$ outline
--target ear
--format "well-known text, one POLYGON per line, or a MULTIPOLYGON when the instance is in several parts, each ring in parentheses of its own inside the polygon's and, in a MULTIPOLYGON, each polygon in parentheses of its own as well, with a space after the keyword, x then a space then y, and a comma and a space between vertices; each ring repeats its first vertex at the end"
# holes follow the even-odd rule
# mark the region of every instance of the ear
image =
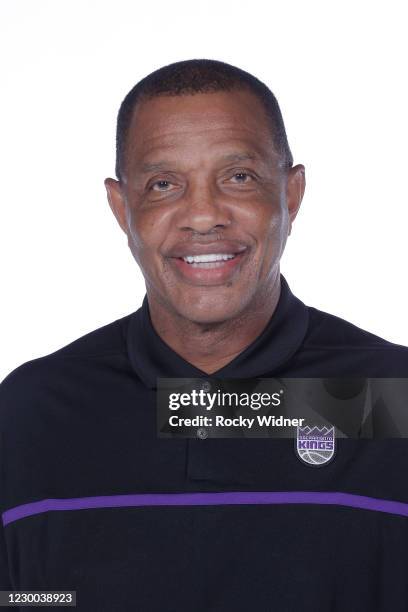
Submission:
POLYGON ((114 179, 110 178, 106 178, 104 182, 107 193, 107 196, 110 207, 118 222, 122 230, 127 234, 128 225, 127 223, 126 208, 126 204, 124 196, 122 190, 120 182, 114 179))
POLYGON ((292 225, 297 215, 303 198, 306 183, 305 178, 305 167, 301 164, 299 164, 289 169, 287 180, 287 206, 289 214, 290 223, 289 228, 289 236, 291 233, 292 225))

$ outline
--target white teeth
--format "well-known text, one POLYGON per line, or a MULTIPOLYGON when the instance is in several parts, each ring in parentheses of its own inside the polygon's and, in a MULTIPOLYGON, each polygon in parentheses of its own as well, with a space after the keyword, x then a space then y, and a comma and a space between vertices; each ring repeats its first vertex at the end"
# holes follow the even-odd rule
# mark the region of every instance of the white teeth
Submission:
POLYGON ((196 263, 204 263, 220 261, 227 260, 234 258, 236 256, 233 254, 205 254, 201 255, 190 255, 182 258, 184 261, 191 264, 196 263))

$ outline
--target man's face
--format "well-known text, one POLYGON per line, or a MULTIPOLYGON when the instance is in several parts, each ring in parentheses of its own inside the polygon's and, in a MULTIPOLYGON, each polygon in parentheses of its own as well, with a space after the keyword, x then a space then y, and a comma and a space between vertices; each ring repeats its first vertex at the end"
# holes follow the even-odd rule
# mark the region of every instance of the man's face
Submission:
POLYGON ((139 104, 135 110, 128 135, 123 183, 108 178, 105 182, 111 207, 127 237, 129 246, 144 275, 149 297, 171 312, 193 321, 202 323, 221 322, 251 311, 254 315, 270 295, 279 271, 279 263, 293 219, 296 215, 304 191, 304 167, 299 165, 290 170, 283 168, 281 158, 275 150, 269 123, 262 105, 254 95, 247 91, 233 91, 169 97, 157 97, 139 104))

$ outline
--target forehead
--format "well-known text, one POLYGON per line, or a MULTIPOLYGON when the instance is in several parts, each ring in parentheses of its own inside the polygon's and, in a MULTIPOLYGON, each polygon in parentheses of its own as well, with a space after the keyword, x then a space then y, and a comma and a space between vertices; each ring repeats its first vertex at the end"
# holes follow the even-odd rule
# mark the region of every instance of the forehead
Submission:
POLYGON ((171 153, 190 156, 195 153, 216 155, 218 151, 246 149, 253 152, 257 155, 263 157, 277 156, 274 147, 271 123, 267 116, 262 103, 254 94, 245 90, 235 90, 227 92, 219 92, 191 95, 169 96, 159 96, 139 103, 135 108, 127 137, 126 156, 132 164, 151 160, 163 153, 171 153))

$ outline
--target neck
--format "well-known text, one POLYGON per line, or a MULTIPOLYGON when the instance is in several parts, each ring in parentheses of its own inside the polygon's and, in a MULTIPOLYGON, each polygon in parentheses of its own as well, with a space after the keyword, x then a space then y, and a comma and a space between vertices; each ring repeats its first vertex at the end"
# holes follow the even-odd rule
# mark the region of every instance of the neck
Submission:
POLYGON ((264 330, 276 308, 280 293, 280 279, 278 275, 275 283, 256 305, 251 304, 251 308, 231 319, 225 321, 209 324, 198 323, 178 316, 166 309, 164 305, 151 297, 148 292, 149 310, 153 326, 156 332, 166 344, 184 359, 207 374, 212 374, 226 365, 247 348, 264 330))

